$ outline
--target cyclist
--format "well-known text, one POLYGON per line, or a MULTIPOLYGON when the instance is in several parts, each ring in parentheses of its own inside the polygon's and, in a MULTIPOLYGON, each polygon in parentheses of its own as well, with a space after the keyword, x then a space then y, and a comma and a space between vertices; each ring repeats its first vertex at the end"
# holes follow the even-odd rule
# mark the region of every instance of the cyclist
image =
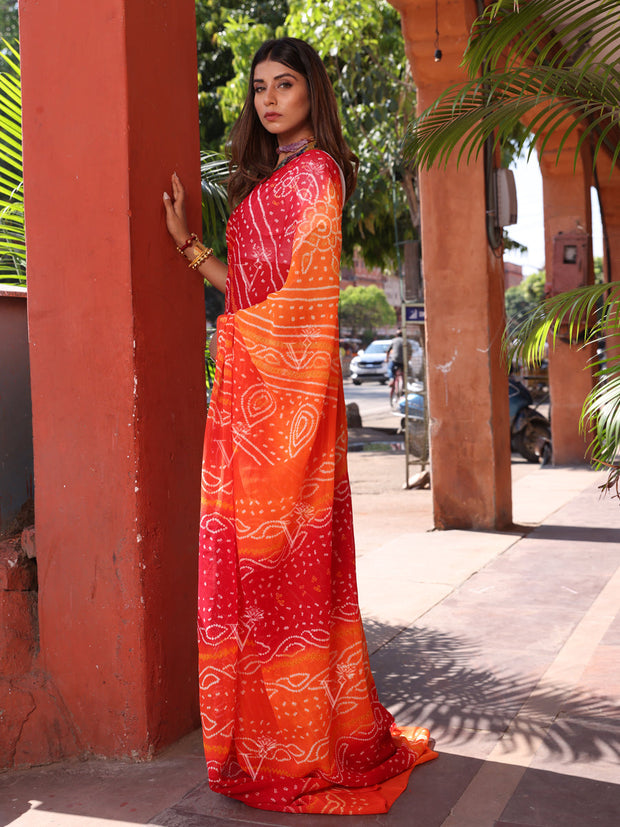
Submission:
POLYGON ((404 368, 404 363, 405 343, 402 334, 402 330, 399 328, 396 332, 396 336, 391 342, 390 346, 386 354, 386 360, 389 366, 389 371, 392 382, 398 369, 402 372, 404 368))
POLYGON ((390 403, 393 408, 398 404, 399 398, 404 389, 403 375, 404 363, 406 356, 406 344, 403 338, 401 328, 396 331, 396 336, 392 341, 386 355, 386 360, 389 366, 389 373, 391 377, 389 385, 390 387, 390 403))

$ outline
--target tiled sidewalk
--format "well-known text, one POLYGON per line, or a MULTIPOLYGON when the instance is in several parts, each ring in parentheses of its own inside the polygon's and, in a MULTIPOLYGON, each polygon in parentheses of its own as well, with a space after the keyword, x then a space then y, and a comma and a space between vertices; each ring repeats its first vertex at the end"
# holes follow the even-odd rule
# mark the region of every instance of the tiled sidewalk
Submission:
POLYGON ((294 816, 252 810, 208 791, 198 732, 149 764, 133 765, 91 761, 0 775, 0 824, 15 827, 106 827, 149 823, 163 827, 227 827, 243 825, 301 825, 327 827, 331 824, 452 827, 618 827, 620 819, 620 503, 599 497, 594 473, 573 469, 515 469, 515 520, 524 524, 542 523, 527 533, 427 532, 429 492, 402 492, 416 518, 403 522, 401 494, 381 487, 382 475, 389 474, 390 458, 352 457, 354 501, 361 552, 358 567, 361 602, 367 628, 372 665, 381 698, 401 723, 419 723, 430 727, 441 758, 413 771, 408 789, 387 815, 356 817, 294 816), (384 526, 380 544, 373 518, 384 526))

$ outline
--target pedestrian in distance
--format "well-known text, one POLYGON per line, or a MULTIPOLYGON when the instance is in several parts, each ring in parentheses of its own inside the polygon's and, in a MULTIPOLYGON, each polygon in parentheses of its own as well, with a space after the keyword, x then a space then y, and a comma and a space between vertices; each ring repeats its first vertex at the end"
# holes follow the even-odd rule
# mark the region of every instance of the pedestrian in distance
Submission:
POLYGON ((427 729, 398 727, 379 700, 370 669, 356 590, 355 557, 347 463, 347 427, 339 354, 338 306, 342 207, 356 185, 357 160, 343 140, 334 93, 320 58, 308 44, 292 37, 265 42, 254 56, 244 108, 232 132, 229 196, 233 209, 227 227, 228 263, 220 261, 189 232, 185 215, 185 192, 180 178, 173 174, 171 195, 163 195, 168 232, 192 268, 225 294, 225 311, 217 323, 216 371, 205 434, 199 552, 198 636, 201 716, 210 788, 252 806, 275 811, 356 814, 385 812, 406 786, 412 767, 433 757, 427 729))

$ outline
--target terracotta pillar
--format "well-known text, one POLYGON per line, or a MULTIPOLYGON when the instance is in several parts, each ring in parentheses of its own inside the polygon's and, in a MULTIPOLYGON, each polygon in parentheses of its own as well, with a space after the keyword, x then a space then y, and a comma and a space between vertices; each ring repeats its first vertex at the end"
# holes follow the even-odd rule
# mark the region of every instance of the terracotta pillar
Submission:
POLYGON ((40 669, 53 684, 84 753, 143 758, 197 725, 195 621, 196 564, 201 448, 205 410, 203 289, 201 280, 185 268, 166 235, 161 198, 175 169, 189 186, 190 225, 200 227, 199 156, 194 2, 154 3, 150 0, 58 1, 20 0, 20 23, 23 75, 25 190, 35 466, 37 556, 39 573, 40 669))
MULTIPOLYGON (((483 160, 456 168, 455 163, 419 174, 423 258, 427 323, 428 385, 431 426, 431 465, 435 523, 438 528, 497 529, 512 524, 507 374, 499 355, 504 324, 503 263, 489 247, 485 229, 486 215, 483 160)), ((445 88, 465 78, 460 65, 472 22, 478 14, 475 0, 439 0, 441 62, 434 62, 435 0, 390 0, 401 13, 407 52, 417 91, 419 112, 429 106, 445 88)))
POLYGON ((598 172, 598 186, 599 200, 605 236, 604 241, 604 261, 609 280, 620 281, 620 171, 616 168, 612 173, 609 164, 601 163, 598 172))
MULTIPOLYGON (((608 281, 620 281, 620 172, 617 168, 612 171, 609 162, 599 164, 598 175, 598 189, 604 236, 604 270, 608 281)), ((620 307, 612 323, 607 342, 607 358, 611 360, 618 360, 620 352, 620 307)))
MULTIPOLYGON (((558 161, 557 147, 550 144, 540 155, 540 164, 543 180, 547 292, 558 292, 553 288, 559 284, 562 291, 593 282, 591 235, 591 170, 589 158, 584 154, 575 171, 574 164, 574 149, 567 146, 558 161), (554 241, 560 233, 575 233, 584 232, 587 237, 586 261, 582 269, 574 268, 574 274, 569 272, 554 254, 554 241)), ((559 337, 549 355, 549 380, 553 450, 553 463, 557 465, 586 464, 586 442, 579 430, 579 421, 583 403, 593 384, 592 373, 587 364, 594 351, 594 346, 582 347, 571 346, 559 337)))

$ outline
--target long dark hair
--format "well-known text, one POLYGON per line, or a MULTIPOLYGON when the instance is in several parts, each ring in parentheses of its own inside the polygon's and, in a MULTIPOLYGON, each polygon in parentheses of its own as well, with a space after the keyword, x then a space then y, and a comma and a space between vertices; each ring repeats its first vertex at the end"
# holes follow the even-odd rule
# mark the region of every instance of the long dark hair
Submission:
POLYGON ((254 79, 255 69, 258 64, 268 59, 283 64, 303 76, 307 82, 310 104, 310 115, 317 147, 331 155, 343 171, 346 187, 346 201, 355 190, 359 162, 344 140, 342 133, 335 94, 324 66, 319 56, 311 46, 300 39, 287 37, 266 41, 257 51, 252 62, 246 99, 240 116, 231 131, 231 174, 228 186, 228 197, 232 206, 237 205, 256 185, 271 174, 277 162, 277 137, 269 133, 261 123, 254 107, 254 79))

